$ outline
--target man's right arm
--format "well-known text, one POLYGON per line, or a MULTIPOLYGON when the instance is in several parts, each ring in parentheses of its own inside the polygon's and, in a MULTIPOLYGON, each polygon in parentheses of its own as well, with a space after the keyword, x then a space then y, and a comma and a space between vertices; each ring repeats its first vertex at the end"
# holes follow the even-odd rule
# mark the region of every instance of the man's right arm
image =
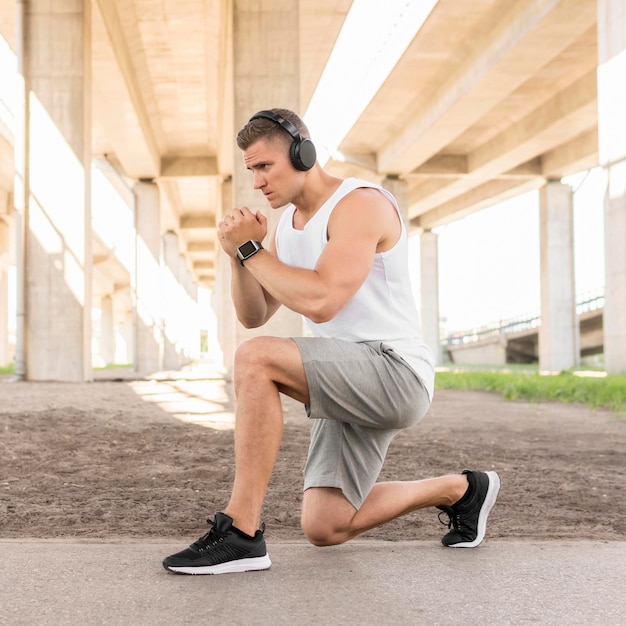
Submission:
MULTIPOLYGON (((264 289, 255 277, 241 264, 237 255, 237 247, 248 240, 257 241, 262 241, 267 233, 267 218, 259 211, 253 213, 246 207, 233 209, 218 225, 218 239, 222 248, 231 260, 231 295, 238 320, 247 328, 255 328, 263 325, 269 320, 281 304, 264 289)), ((275 232, 270 237, 270 253, 276 255, 274 242, 275 232)))
POLYGON ((231 258, 231 294, 238 319, 245 328, 256 328, 266 323, 273 315, 281 304, 267 292, 245 267, 241 265, 239 258, 231 258))

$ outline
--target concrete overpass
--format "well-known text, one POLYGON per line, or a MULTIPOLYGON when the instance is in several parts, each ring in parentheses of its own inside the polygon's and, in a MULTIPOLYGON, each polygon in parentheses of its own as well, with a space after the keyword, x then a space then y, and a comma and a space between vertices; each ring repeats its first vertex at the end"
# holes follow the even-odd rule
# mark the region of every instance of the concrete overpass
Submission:
MULTIPOLYGON (((228 266, 216 251, 215 226, 225 208, 243 205, 261 206, 234 146, 234 133, 257 109, 281 105, 305 112, 347 18, 360 2, 345 0, 76 0, 18 0, 0 4, 0 33, 18 60, 17 98, 12 106, 1 103, 12 115, 0 116, 0 291, 7 293, 7 265, 18 267, 18 374, 34 380, 90 380, 93 354, 108 362, 122 336, 138 372, 172 368, 193 357, 197 286, 215 289, 221 344, 228 364, 236 344, 248 335, 236 324, 228 298, 228 266), (108 205, 93 191, 102 177, 117 194, 108 205), (106 207, 113 207, 125 227, 111 229, 106 207)), ((567 369, 576 359, 578 342, 573 283, 572 190, 559 182, 563 176, 600 164, 607 176, 605 346, 608 371, 626 371, 626 173, 626 95, 622 89, 626 60, 626 0, 440 0, 416 17, 417 3, 404 3, 385 31, 387 43, 395 41, 399 27, 413 19, 415 31, 395 65, 332 150, 328 169, 339 176, 357 175, 381 182, 398 196, 413 231, 421 234, 421 317, 426 338, 435 348, 438 344, 437 241, 431 229, 528 190, 541 188, 542 369, 567 369)), ((264 332, 291 334, 300 332, 300 321, 285 311, 264 332)), ((10 359, 6 336, 6 296, 0 306, 0 361, 10 359)), ((394 2, 373 2, 367 11, 394 11, 394 2)), ((351 44, 367 51, 369 40, 364 33, 351 44)), ((345 99, 329 99, 336 113, 349 105, 345 99)))
MULTIPOLYGON (((536 314, 513 319, 480 328, 457 332, 446 337, 442 342, 443 360, 456 364, 499 365, 518 363, 540 363, 540 338, 541 314, 536 314)), ((598 355, 604 352, 603 308, 604 296, 596 296, 577 305, 578 339, 578 354, 582 357, 598 355)))

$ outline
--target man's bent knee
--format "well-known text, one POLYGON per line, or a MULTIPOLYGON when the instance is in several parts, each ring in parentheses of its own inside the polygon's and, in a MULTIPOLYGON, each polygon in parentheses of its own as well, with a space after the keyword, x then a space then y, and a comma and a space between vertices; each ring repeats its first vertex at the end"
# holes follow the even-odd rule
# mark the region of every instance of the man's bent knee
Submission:
POLYGON ((268 336, 251 338, 239 345, 235 353, 234 368, 234 380, 236 392, 239 386, 251 378, 255 380, 265 379, 270 380, 277 385, 279 391, 303 403, 309 403, 308 388, 300 351, 293 339, 268 336))
POLYGON ((327 523, 320 520, 310 522, 302 519, 302 530, 307 540, 313 545, 320 547, 338 545, 348 540, 349 536, 344 532, 327 523))
POLYGON ((257 366, 271 356, 273 343, 276 339, 272 337, 256 337, 240 343, 235 352, 235 364, 241 366, 248 364, 257 366))
POLYGON ((350 525, 356 511, 345 497, 340 489, 334 488, 312 488, 305 491, 303 502, 301 525, 303 533, 309 542, 317 546, 328 546, 337 545, 345 542, 351 538, 350 525))

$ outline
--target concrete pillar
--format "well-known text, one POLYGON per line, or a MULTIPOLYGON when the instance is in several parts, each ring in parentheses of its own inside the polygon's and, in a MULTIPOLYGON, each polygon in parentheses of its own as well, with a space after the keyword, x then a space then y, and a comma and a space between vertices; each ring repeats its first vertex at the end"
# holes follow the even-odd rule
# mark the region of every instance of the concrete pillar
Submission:
POLYGON ((8 366, 12 359, 12 355, 9 354, 9 346, 8 337, 9 327, 9 296, 8 273, 9 255, 8 244, 9 246, 8 232, 9 228, 6 222, 0 219, 0 367, 8 366))
POLYGON ((573 238, 573 195, 571 187, 558 181, 553 181, 546 184, 540 191, 540 245, 541 267, 541 325, 539 331, 539 370, 545 372, 557 372, 569 369, 579 364, 579 330, 575 299, 573 238))
POLYGON ((423 336, 425 342, 433 353, 435 365, 442 365, 442 351, 440 343, 439 310, 438 269, 438 236, 431 231, 424 231, 420 237, 420 283, 421 301, 420 306, 423 336))
POLYGON ((134 329, 135 325, 134 321, 135 315, 131 309, 126 309, 116 324, 115 331, 116 335, 115 348, 115 363, 125 364, 134 363, 135 335, 134 329))
POLYGON ((100 305, 101 316, 100 319, 100 346, 99 351, 105 365, 109 365, 115 362, 115 343, 114 320, 114 301, 112 295, 106 295, 101 298, 100 305))
MULTIPOLYGON (((214 299, 217 331, 217 337, 223 357, 223 367, 227 378, 232 377, 233 358, 237 342, 237 329, 238 325, 234 308, 231 297, 230 285, 231 281, 231 270, 230 259, 217 243, 216 254, 216 268, 215 295, 214 299)), ((221 207, 218 222, 233 207, 233 187, 232 180, 228 179, 222 183, 221 196, 221 207)))
MULTIPOLYGON (((291 109, 301 114, 299 99, 300 85, 299 62, 299 0, 282 0, 278 3, 261 3, 256 0, 234 0, 233 47, 234 73, 234 120, 236 133, 257 110, 278 106, 291 109)), ((264 210, 268 218, 268 227, 270 233, 282 211, 269 208, 261 193, 253 190, 252 176, 245 167, 239 150, 235 150, 233 174, 233 196, 234 206, 244 206, 264 210)), ((256 335, 292 336, 301 335, 303 327, 301 317, 283 306, 262 329, 245 330, 241 325, 237 325, 235 344, 256 335)), ((225 361, 232 357, 225 352, 225 361)))
POLYGON ((179 278, 183 290, 185 307, 182 318, 180 322, 181 326, 182 358, 181 365, 185 365, 194 360, 196 360, 200 357, 201 339, 201 320, 199 303, 198 298, 198 286, 184 256, 181 253, 179 264, 181 271, 179 278))
MULTIPOLYGON (((438 278, 437 236, 430 231, 422 235, 421 281, 421 321, 417 319, 417 323, 420 327, 425 341, 435 356, 437 366, 441 364, 442 354, 439 339, 438 278)), ((408 187, 406 181, 396 178, 387 177, 383 180, 382 185, 385 189, 394 195, 400 209, 401 216, 408 230, 408 187)))
POLYGON ((624 87, 626 74, 626 0, 598 0, 598 108, 599 158, 608 182, 604 203, 605 241, 605 301, 603 318, 605 367, 608 373, 626 373, 626 143, 626 91, 624 87))
POLYGON ((163 345, 163 368, 167 370, 178 370, 181 366, 180 350, 182 350, 180 333, 181 325, 185 323, 185 305, 186 297, 182 286, 178 280, 181 273, 179 248, 177 235, 173 232, 168 232, 163 235, 163 278, 161 282, 163 293, 163 326, 164 330, 163 345))
POLYGON ((16 374, 30 380, 91 381, 91 225, 90 202, 91 120, 91 1, 85 0, 30 0, 17 3, 17 32, 18 68, 23 80, 18 98, 20 103, 15 131, 15 204, 20 226, 20 248, 18 256, 20 357, 16 359, 16 374))
POLYGON ((136 346, 135 353, 135 370, 145 375, 163 369, 162 296, 161 289, 161 248, 159 192, 156 183, 143 181, 135 184, 133 190, 135 194, 135 215, 136 241, 135 270, 133 279, 136 296, 135 337, 136 346))
POLYGON ((388 177, 383 180, 382 185, 385 189, 394 195, 400 209, 402 219, 403 219, 408 230, 408 208, 409 204, 408 197, 408 187, 406 181, 396 178, 388 177))

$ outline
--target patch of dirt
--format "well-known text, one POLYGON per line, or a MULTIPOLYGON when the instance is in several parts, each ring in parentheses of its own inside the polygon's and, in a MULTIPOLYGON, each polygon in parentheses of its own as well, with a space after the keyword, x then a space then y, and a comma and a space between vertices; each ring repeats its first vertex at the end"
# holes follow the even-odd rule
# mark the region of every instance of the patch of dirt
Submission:
MULTIPOLYGON (((0 538, 84 538, 159 537, 192 540, 206 531, 205 518, 222 509, 228 500, 233 477, 233 432, 181 421, 137 391, 136 382, 59 383, 0 382, 0 538)), ((626 420, 623 416, 578 405, 509 402, 492 393, 440 391, 423 422, 401 433, 393 443, 380 479, 407 480, 458 472, 466 467, 497 470, 502 480, 501 494, 491 516, 487 536, 538 539, 556 538, 626 540, 626 420)), ((302 473, 308 446, 309 424, 300 405, 285 398, 285 428, 282 446, 264 507, 267 539, 302 539, 299 525, 302 473)), ((363 535, 381 539, 439 539, 446 529, 438 523, 435 509, 419 511, 363 535)), ((199 381, 187 395, 197 397, 200 389, 214 393, 216 385, 221 385, 220 411, 232 411, 232 394, 229 386, 217 381, 199 381)))

